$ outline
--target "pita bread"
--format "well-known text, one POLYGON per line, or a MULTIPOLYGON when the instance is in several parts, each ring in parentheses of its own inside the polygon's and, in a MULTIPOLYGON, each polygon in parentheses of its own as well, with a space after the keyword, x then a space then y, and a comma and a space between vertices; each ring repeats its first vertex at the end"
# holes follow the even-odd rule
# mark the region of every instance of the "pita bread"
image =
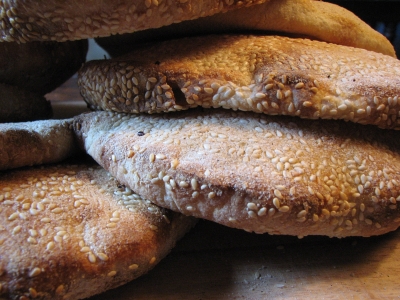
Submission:
POLYGON ((136 278, 152 269, 171 249, 179 238, 193 226, 195 220, 158 207, 141 198, 129 189, 122 186, 102 168, 92 162, 73 164, 71 162, 60 165, 9 171, 0 175, 0 241, 2 258, 0 262, 0 299, 83 299, 116 287, 136 278))
POLYGON ((258 233, 280 234, 301 236, 312 235, 324 235, 333 237, 378 235, 397 229, 400 224, 400 151, 400 132, 338 121, 315 121, 289 117, 276 117, 260 114, 211 109, 200 111, 195 109, 184 112, 156 115, 132 115, 108 112, 95 112, 75 117, 74 128, 85 150, 98 162, 120 181, 142 196, 161 206, 193 216, 210 220, 224 225, 258 233))
POLYGON ((145 42, 152 42, 198 35, 215 34, 226 34, 250 32, 266 33, 275 32, 285 35, 305 37, 336 44, 360 48, 385 54, 396 57, 394 47, 386 37, 372 28, 351 12, 344 8, 328 2, 309 0, 272 0, 259 5, 234 10, 221 14, 173 24, 159 28, 136 32, 131 34, 117 35, 95 39, 112 57, 128 53, 136 48, 138 44, 145 42))
POLYGON ((38 165, 59 162, 77 154, 81 152, 75 140, 74 134, 71 127, 72 123, 72 119, 66 119, 64 120, 45 120, 29 122, 9 123, 0 124, 0 170, 4 170, 26 166, 38 165))
POLYGON ((78 84, 85 101, 94 109, 131 113, 147 112, 154 113, 182 110, 199 106, 207 108, 211 107, 263 113, 297 116, 313 119, 342 119, 363 124, 372 124, 382 128, 400 128, 400 61, 388 56, 370 51, 303 39, 296 39, 274 36, 236 35, 213 35, 160 42, 140 47, 127 55, 109 60, 91 61, 84 65, 79 74, 78 84))
POLYGON ((183 21, 211 15, 237 8, 263 3, 266 0, 178 0, 174 1, 156 0, 123 0, 119 1, 105 0, 99 2, 90 0, 60 1, 48 1, 39 3, 33 0, 2 1, 0 19, 1 23, 0 32, 3 41, 13 41, 23 43, 30 41, 56 41, 63 42, 69 40, 84 39, 112 35, 159 27, 183 21))

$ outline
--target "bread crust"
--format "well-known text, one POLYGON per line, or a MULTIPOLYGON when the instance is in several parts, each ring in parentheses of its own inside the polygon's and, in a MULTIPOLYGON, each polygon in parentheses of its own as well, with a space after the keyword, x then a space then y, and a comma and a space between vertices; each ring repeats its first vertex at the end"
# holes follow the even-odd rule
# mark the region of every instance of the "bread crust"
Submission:
POLYGON ((0 20, 2 25, 0 31, 3 41, 14 41, 23 43, 29 41, 63 41, 90 38, 130 32, 151 28, 155 28, 186 20, 198 18, 233 9, 262 3, 266 0, 207 0, 203 1, 191 0, 175 0, 171 1, 159 0, 136 0, 132 1, 124 0, 117 1, 107 0, 93 2, 92 0, 66 1, 54 0, 39 4, 35 1, 14 0, 10 1, 5 0, 1 2, 0 20))
POLYGON ((0 170, 4 170, 26 166, 38 165, 59 162, 80 152, 71 127, 72 123, 72 119, 66 119, 64 120, 44 120, 38 121, 0 124, 0 170))
POLYGON ((324 235, 334 237, 379 235, 397 229, 400 223, 399 195, 400 173, 399 132, 337 121, 315 121, 289 117, 276 117, 260 114, 211 109, 205 109, 162 115, 131 115, 106 112, 95 112, 75 117, 74 127, 86 151, 100 164, 123 183, 139 194, 159 205, 189 215, 214 221, 224 225, 258 233, 280 234, 301 236, 312 235, 324 235))
POLYGON ((146 112, 151 113, 176 111, 201 106, 207 108, 221 107, 236 110, 260 112, 273 115, 280 114, 315 119, 342 119, 363 124, 371 124, 384 128, 392 128, 399 129, 400 87, 400 61, 389 56, 365 50, 304 39, 298 39, 276 36, 236 35, 213 35, 174 40, 142 46, 127 55, 109 60, 87 62, 80 71, 78 82, 81 93, 91 108, 130 113, 146 112))
POLYGON ((135 49, 139 43, 166 40, 198 35, 215 34, 226 34, 250 32, 256 32, 266 34, 273 32, 300 36, 336 44, 360 48, 385 54, 396 57, 394 47, 387 38, 375 30, 351 12, 337 5, 321 1, 307 0, 271 0, 260 5, 234 10, 221 14, 173 24, 159 28, 136 32, 131 34, 117 35, 95 39, 113 58, 125 54, 135 49))
POLYGON ((102 168, 91 162, 85 164, 68 164, 11 171, 0 175, 0 216, 1 227, 0 236, 1 250, 0 271, 0 298, 15 299, 83 299, 123 284, 138 277, 152 269, 171 249, 179 238, 193 226, 194 220, 158 207, 142 199, 121 185, 102 168))

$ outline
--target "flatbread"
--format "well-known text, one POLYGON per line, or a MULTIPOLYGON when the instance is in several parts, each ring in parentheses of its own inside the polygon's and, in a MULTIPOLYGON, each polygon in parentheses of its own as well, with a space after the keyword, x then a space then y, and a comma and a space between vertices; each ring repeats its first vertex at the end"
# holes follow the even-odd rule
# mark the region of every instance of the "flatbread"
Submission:
POLYGON ((57 41, 62 42, 70 40, 84 39, 112 35, 159 27, 183 21, 211 15, 221 12, 262 3, 267 0, 175 0, 171 1, 161 0, 124 0, 116 1, 110 0, 94 1, 90 0, 60 1, 53 0, 39 3, 34 0, 15 0, 13 1, 2 1, 0 19, 1 24, 0 33, 3 41, 24 43, 28 41, 57 41))
POLYGON ((140 195, 161 206, 193 216, 210 220, 228 226, 252 232, 303 236, 310 235, 324 235, 333 237, 378 235, 397 229, 400 224, 400 151, 400 132, 338 121, 314 121, 291 117, 276 117, 253 113, 235 112, 227 110, 206 109, 158 115, 132 115, 108 112, 95 112, 75 117, 74 128, 85 150, 98 162, 119 180, 140 195))
POLYGON ((145 112, 150 113, 169 112, 198 107, 218 107, 276 115, 288 115, 314 119, 342 119, 363 124, 372 124, 382 128, 390 128, 399 129, 400 93, 400 61, 389 56, 365 50, 304 39, 296 39, 277 36, 233 35, 213 35, 173 40, 141 46, 129 54, 114 59, 88 62, 79 72, 78 84, 85 101, 94 109, 131 113, 145 112))
POLYGON ((139 43, 173 39, 197 35, 242 33, 247 32, 266 34, 276 32, 283 34, 299 36, 342 45, 360 48, 385 54, 396 57, 394 47, 386 37, 371 27, 347 9, 328 2, 309 0, 271 0, 260 5, 243 8, 207 17, 177 23, 155 29, 150 29, 122 35, 115 35, 96 39, 96 42, 100 45, 113 57, 128 53, 136 48, 139 43))
POLYGON ((67 163, 60 165, 25 169, 10 171, 0 174, 0 239, 1 250, 0 271, 0 299, 83 299, 121 285, 142 275, 154 267, 171 249, 175 244, 194 224, 194 219, 158 207, 141 198, 129 189, 121 185, 102 168, 90 161, 84 163, 67 163))
POLYGON ((28 122, 6 123, 0 125, 0 170, 4 170, 21 167, 60 162, 72 156, 80 154, 81 152, 75 139, 72 127, 72 119, 57 120, 44 120, 28 122))

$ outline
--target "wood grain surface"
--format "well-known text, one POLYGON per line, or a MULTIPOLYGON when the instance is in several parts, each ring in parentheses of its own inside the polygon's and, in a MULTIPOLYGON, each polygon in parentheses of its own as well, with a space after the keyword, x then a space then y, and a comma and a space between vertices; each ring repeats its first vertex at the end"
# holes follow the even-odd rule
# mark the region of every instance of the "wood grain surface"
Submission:
MULTIPOLYGON (((400 230, 382 236, 367 238, 347 238, 341 239, 322 237, 306 237, 300 240, 296 237, 284 236, 259 235, 225 227, 208 221, 199 221, 198 225, 178 243, 177 247, 157 266, 146 275, 121 287, 93 297, 89 300, 127 299, 131 300, 152 299, 185 299, 189 300, 212 299, 400 299, 400 230)), ((73 78, 48 96, 56 104, 71 100, 71 107, 77 106, 85 107, 75 85, 77 78, 73 78)), ((71 108, 70 113, 77 112, 71 108)))

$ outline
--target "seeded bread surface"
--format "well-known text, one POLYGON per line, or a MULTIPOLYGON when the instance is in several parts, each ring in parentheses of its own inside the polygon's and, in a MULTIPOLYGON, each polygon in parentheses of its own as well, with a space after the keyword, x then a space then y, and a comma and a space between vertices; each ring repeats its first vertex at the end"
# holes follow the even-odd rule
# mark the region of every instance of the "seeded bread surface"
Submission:
POLYGON ((206 219, 228 226, 258 233, 280 234, 301 236, 312 235, 324 235, 334 237, 379 235, 397 229, 400 224, 400 152, 400 132, 338 121, 315 121, 291 117, 276 117, 246 112, 234 112, 227 110, 206 109, 158 115, 131 115, 108 112, 95 112, 75 117, 74 128, 86 151, 121 182, 139 194, 159 205, 184 214, 206 219))
POLYGON ((400 129, 400 61, 389 56, 366 50, 304 39, 298 39, 276 36, 234 35, 213 35, 173 40, 142 46, 127 55, 109 60, 90 61, 80 69, 78 82, 81 93, 91 108, 128 113, 153 113, 177 111, 197 107, 214 108, 218 107, 276 115, 288 115, 314 119, 342 119, 363 124, 372 124, 382 128, 391 128, 400 129))
POLYGON ((263 3, 266 0, 206 0, 202 1, 194 0, 174 0, 170 1, 162 0, 136 0, 132 1, 122 0, 117 1, 111 0, 103 0, 94 2, 90 0, 70 1, 60 1, 56 0, 43 2, 19 0, 9 1, 1 1, 1 10, 0 19, 1 23, 0 32, 3 41, 14 41, 23 43, 29 41, 62 41, 91 38, 118 34, 159 27, 186 20, 207 16, 232 9, 263 3))
POLYGON ((0 175, 0 217, 1 222, 0 241, 1 249, 0 272, 0 299, 82 299, 116 287, 136 278, 152 269, 171 249, 179 238, 194 225, 194 219, 158 207, 139 197, 113 179, 104 169, 93 163, 81 164, 68 164, 17 170, 7 172, 0 175))

